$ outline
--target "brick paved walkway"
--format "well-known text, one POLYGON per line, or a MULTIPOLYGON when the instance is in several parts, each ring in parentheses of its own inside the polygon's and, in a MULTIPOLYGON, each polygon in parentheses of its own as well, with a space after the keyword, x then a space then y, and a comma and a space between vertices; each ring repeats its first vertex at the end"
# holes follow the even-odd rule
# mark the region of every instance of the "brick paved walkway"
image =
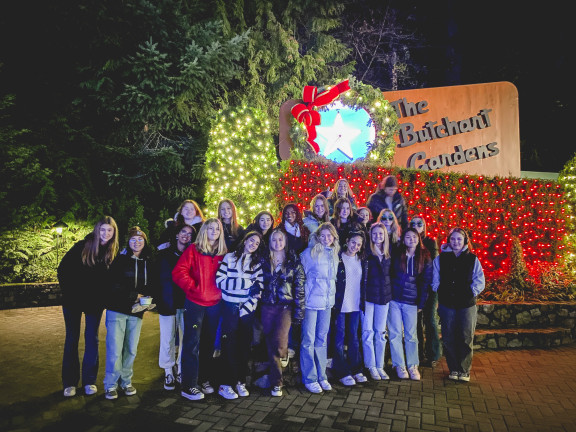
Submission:
POLYGON ((401 381, 394 378, 387 382, 369 382, 349 389, 336 383, 333 391, 318 395, 310 394, 300 385, 286 387, 282 398, 271 398, 267 390, 252 387, 250 397, 231 401, 212 395, 199 402, 188 401, 162 388, 162 371, 157 367, 158 333, 157 314, 146 313, 135 369, 134 384, 139 394, 129 398, 121 395, 117 401, 108 401, 103 397, 102 388, 105 328, 103 322, 101 329, 101 362, 98 394, 90 397, 82 396, 66 399, 61 395, 60 372, 64 332, 60 307, 0 311, 0 431, 58 431, 63 430, 86 431, 198 431, 213 430, 236 431, 381 431, 576 431, 576 381, 572 375, 576 361, 576 344, 547 350, 478 351, 474 356, 471 383, 450 382, 446 379, 447 371, 444 359, 436 369, 422 368, 422 382, 401 381))

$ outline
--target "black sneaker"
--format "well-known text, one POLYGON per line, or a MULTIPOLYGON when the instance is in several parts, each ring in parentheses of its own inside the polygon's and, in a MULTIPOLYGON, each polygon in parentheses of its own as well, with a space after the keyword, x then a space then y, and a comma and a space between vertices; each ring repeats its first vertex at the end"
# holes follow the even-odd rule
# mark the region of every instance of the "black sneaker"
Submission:
POLYGON ((175 389, 175 380, 172 374, 169 374, 165 376, 164 384, 164 388, 167 390, 171 390, 170 391, 175 389))
POLYGON ((117 399, 118 397, 118 393, 116 389, 109 389, 105 391, 105 398, 111 400, 117 399))
POLYGON ((194 387, 190 388, 184 389, 182 389, 181 394, 181 396, 190 400, 200 400, 204 398, 204 394, 198 389, 194 387))

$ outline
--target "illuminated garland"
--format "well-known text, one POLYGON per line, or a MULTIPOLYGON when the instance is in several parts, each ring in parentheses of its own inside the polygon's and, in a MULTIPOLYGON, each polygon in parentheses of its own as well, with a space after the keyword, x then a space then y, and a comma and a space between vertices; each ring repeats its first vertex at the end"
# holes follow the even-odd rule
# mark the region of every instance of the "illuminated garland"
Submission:
POLYGON ((562 259, 565 247, 562 241, 566 233, 565 199, 560 185, 554 182, 534 179, 492 178, 454 173, 425 172, 417 170, 378 167, 368 163, 338 164, 330 161, 323 163, 300 161, 291 161, 280 179, 282 189, 278 196, 282 203, 295 202, 301 210, 308 209, 310 201, 314 196, 334 184, 338 178, 346 178, 349 182, 358 204, 362 206, 376 189, 379 182, 388 174, 397 175, 400 190, 406 201, 409 217, 416 215, 422 216, 426 221, 429 235, 444 243, 450 229, 458 226, 466 229, 470 234, 475 252, 481 261, 488 277, 499 278, 510 266, 510 248, 514 236, 518 238, 523 249, 524 257, 531 271, 536 271, 539 264, 554 265, 562 259))
MULTIPOLYGON (((381 91, 358 81, 352 77, 349 81, 350 90, 344 93, 337 99, 345 105, 353 109, 363 108, 370 116, 376 131, 375 142, 370 145, 364 161, 376 164, 388 166, 394 157, 396 144, 393 137, 399 131, 399 125, 397 115, 389 103, 383 96, 381 91)), ((292 126, 290 132, 290 137, 294 145, 291 155, 293 160, 310 160, 329 161, 325 157, 316 154, 307 142, 307 131, 305 125, 292 118, 292 126)), ((318 112, 326 111, 327 107, 319 107, 318 112)), ((331 87, 318 88, 319 93, 331 87)))
POLYGON ((565 211, 567 234, 564 241, 566 248, 565 259, 566 263, 566 267, 570 269, 573 273, 576 273, 576 218, 575 214, 576 210, 576 153, 573 158, 567 163, 559 174, 558 181, 563 187, 565 194, 565 211))
POLYGON ((268 120, 263 112, 257 109, 244 107, 240 109, 231 109, 221 112, 210 133, 209 146, 206 154, 205 175, 207 180, 205 198, 206 214, 215 218, 219 200, 226 198, 231 199, 236 204, 239 223, 245 227, 260 210, 267 210, 274 213, 278 211, 275 198, 278 190, 278 173, 276 151, 268 120))

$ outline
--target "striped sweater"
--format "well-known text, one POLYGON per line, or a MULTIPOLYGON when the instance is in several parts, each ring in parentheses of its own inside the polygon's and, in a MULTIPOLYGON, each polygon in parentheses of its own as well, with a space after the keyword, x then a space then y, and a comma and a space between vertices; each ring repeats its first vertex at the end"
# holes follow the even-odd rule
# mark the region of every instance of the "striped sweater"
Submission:
POLYGON ((220 264, 216 276, 216 284, 222 291, 222 300, 232 303, 241 303, 240 316, 244 316, 251 313, 255 310, 263 288, 263 274, 260 262, 250 270, 251 254, 243 254, 238 261, 233 253, 227 253, 220 264))

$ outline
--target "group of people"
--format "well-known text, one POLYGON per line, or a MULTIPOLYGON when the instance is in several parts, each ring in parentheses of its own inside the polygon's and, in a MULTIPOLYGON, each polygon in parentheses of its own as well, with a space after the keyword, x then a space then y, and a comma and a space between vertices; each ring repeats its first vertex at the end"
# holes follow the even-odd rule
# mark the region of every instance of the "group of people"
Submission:
POLYGON ((127 246, 120 252, 117 223, 109 216, 97 222, 92 233, 68 251, 58 269, 66 331, 62 375, 65 396, 74 396, 81 376, 85 394, 95 394, 98 365, 98 326, 106 309, 106 363, 104 388, 106 399, 117 399, 119 390, 128 396, 137 393, 131 382, 144 311, 158 308, 160 332, 159 366, 165 371, 164 388, 173 391, 179 385, 182 397, 196 401, 217 390, 227 400, 250 395, 246 383, 256 328, 260 330, 266 348, 271 396, 282 396, 283 374, 290 352, 298 362, 303 384, 313 394, 333 389, 326 373, 331 359, 331 377, 347 387, 371 380, 390 379, 385 367, 388 355, 397 378, 420 380, 419 364, 425 362, 434 367, 444 352, 452 380, 469 381, 476 319, 476 297, 484 288, 484 274, 478 258, 473 254, 468 234, 463 228, 454 227, 439 251, 436 241, 427 234, 425 218, 417 214, 409 220, 407 207, 394 176, 387 176, 363 207, 358 206, 348 182, 340 178, 332 188, 313 197, 304 215, 295 203, 286 204, 276 227, 274 214, 262 210, 245 229, 238 222, 235 204, 227 198, 218 203, 217 217, 206 219, 196 201, 184 200, 173 219, 168 220, 154 259, 146 235, 138 226, 129 229, 127 246), (85 317, 85 353, 80 369, 78 346, 82 313, 85 317), (441 347, 438 315, 441 323, 441 347))

